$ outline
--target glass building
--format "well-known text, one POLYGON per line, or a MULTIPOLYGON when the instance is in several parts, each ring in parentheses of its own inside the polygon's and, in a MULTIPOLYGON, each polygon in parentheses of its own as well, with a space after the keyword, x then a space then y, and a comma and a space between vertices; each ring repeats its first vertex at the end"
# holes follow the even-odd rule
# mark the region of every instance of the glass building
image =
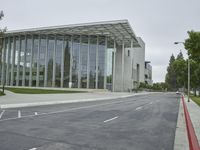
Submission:
POLYGON ((120 20, 118 21, 112 21, 92 23, 50 27, 36 28, 24 30, 10 31, 6 32, 5 36, 2 40, 3 46, 1 50, 0 78, 0 83, 9 86, 49 87, 72 88, 110 89, 114 91, 115 81, 118 78, 124 80, 125 54, 126 49, 140 46, 132 29, 127 20, 120 20), (120 65, 117 64, 120 60, 120 65))

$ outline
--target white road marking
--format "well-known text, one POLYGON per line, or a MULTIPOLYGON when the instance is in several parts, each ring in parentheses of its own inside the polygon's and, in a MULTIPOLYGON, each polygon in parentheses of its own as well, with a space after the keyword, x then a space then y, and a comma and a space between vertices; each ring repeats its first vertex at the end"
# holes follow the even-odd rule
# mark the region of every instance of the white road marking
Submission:
MULTIPOLYGON (((49 115, 61 113, 67 112, 71 111, 84 109, 96 107, 109 105, 114 104, 118 104, 126 102, 126 103, 129 102, 133 102, 137 100, 143 99, 145 98, 139 98, 135 100, 119 101, 117 101, 100 104, 96 104, 87 106, 78 107, 65 110, 56 111, 52 112, 42 113, 38 114, 37 116, 38 116, 49 115)), ((3 119, 1 119, 0 122, 5 121, 14 120, 22 118, 31 118, 36 116, 36 115, 34 114, 32 115, 26 115, 19 117, 21 118, 15 117, 3 119)))
POLYGON ((154 103, 152 102, 149 103, 150 105, 154 103))
POLYGON ((118 116, 114 117, 110 119, 103 121, 105 123, 113 120, 118 118, 118 116))
POLYGON ((135 109, 136 111, 142 109, 142 106, 138 107, 135 109))
POLYGON ((36 112, 33 113, 36 115, 38 115, 38 113, 36 112))
POLYGON ((21 118, 21 112, 22 111, 18 110, 18 118, 21 118))
POLYGON ((5 111, 6 110, 3 110, 0 115, 0 119, 1 119, 5 111))
POLYGON ((28 149, 31 150, 36 150, 38 148, 30 148, 32 149, 28 149))

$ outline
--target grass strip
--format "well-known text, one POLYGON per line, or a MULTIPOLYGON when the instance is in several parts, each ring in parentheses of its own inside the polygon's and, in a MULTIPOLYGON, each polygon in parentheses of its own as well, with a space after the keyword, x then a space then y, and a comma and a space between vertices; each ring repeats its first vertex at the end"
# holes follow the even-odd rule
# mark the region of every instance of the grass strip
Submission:
POLYGON ((198 105, 200 106, 200 97, 198 97, 191 95, 191 99, 198 105))
POLYGON ((5 89, 15 93, 26 94, 52 94, 63 93, 67 93, 65 94, 70 93, 84 93, 87 91, 79 91, 63 90, 56 90, 44 89, 40 89, 24 88, 12 88, 9 87, 5 88, 5 89))

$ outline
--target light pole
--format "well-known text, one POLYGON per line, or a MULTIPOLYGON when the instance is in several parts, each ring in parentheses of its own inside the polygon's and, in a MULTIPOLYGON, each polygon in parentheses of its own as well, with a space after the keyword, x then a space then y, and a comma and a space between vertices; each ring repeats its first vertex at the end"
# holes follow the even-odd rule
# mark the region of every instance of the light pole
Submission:
MULTIPOLYGON (((190 65, 189 54, 187 52, 188 56, 188 102, 190 102, 190 65)), ((184 42, 174 42, 174 44, 180 44, 180 43, 184 45, 184 42)))

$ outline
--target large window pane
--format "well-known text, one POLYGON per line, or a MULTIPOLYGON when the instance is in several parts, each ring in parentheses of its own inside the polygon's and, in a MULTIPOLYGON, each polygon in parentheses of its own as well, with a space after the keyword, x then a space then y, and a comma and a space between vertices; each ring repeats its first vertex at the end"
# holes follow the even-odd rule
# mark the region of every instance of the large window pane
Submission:
POLYGON ((99 49, 98 54, 98 87, 99 89, 103 89, 104 87, 104 80, 105 64, 105 37, 99 37, 99 40, 98 51, 99 49))
POLYGON ((61 85, 61 68, 62 54, 63 38, 62 36, 58 37, 60 36, 57 37, 56 48, 56 56, 55 61, 56 61, 55 63, 56 67, 55 78, 55 85, 56 87, 60 87, 61 85))
POLYGON ((20 51, 20 42, 19 37, 15 37, 16 42, 15 43, 15 52, 14 67, 14 77, 13 81, 14 79, 13 83, 14 87, 17 83, 17 67, 19 59, 19 56, 18 58, 20 51))
POLYGON ((95 36, 91 36, 90 39, 90 49, 89 53, 90 61, 89 66, 90 64, 90 72, 89 77, 90 75, 89 80, 90 78, 89 84, 89 88, 95 88, 96 80, 96 58, 97 42, 97 38, 95 36))
POLYGON ((72 61, 73 59, 72 70, 72 87, 77 88, 78 88, 78 79, 79 63, 79 48, 80 40, 80 36, 75 36, 73 40, 73 52, 72 57, 73 57, 72 61))
POLYGON ((47 86, 50 87, 52 86, 53 70, 53 59, 54 45, 55 43, 54 36, 50 36, 49 39, 48 51, 47 66, 48 64, 47 71, 47 86))
POLYGON ((63 87, 69 87, 69 82, 70 68, 70 56, 71 42, 71 38, 70 36, 66 36, 65 39, 66 44, 65 42, 64 57, 64 80, 63 87))
POLYGON ((39 43, 38 36, 34 36, 34 43, 33 50, 33 54, 32 58, 33 56, 32 60, 33 58, 32 63, 32 86, 36 86, 36 82, 37 68, 37 63, 38 49, 39 43))
POLYGON ((29 86, 29 82, 30 70, 31 64, 30 63, 32 55, 31 54, 32 39, 32 37, 28 35, 27 38, 26 54, 26 58, 25 69, 25 86, 29 86))
POLYGON ((81 86, 79 87, 84 88, 88 87, 87 86, 87 63, 88 57, 87 59, 88 55, 88 37, 86 36, 82 36, 82 41, 80 55, 81 55, 80 60, 81 58, 81 64, 80 62, 81 66, 81 69, 80 67, 81 71, 81 83, 80 81, 81 86))
POLYGON ((22 86, 23 70, 24 63, 25 57, 25 37, 23 36, 21 36, 21 46, 20 55, 19 70, 19 86, 22 86))
POLYGON ((41 36, 40 50, 39 61, 39 86, 42 87, 44 86, 44 82, 45 68, 45 59, 46 45, 46 36, 41 36))

